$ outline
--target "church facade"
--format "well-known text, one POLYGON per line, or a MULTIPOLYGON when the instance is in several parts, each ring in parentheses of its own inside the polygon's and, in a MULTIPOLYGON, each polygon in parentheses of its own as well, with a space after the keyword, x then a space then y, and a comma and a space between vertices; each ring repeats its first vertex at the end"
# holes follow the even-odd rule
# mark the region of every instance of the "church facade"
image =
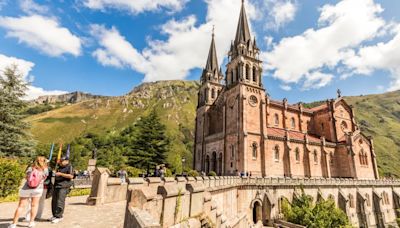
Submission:
POLYGON ((218 175, 236 175, 240 173, 246 173, 253 176, 272 177, 305 177, 371 179, 379 179, 373 143, 372 139, 361 132, 355 120, 353 108, 341 97, 339 91, 337 98, 329 100, 319 106, 312 108, 306 108, 301 103, 292 105, 287 100, 277 101, 270 98, 262 84, 262 62, 259 58, 260 51, 255 40, 251 36, 244 5, 242 3, 236 34, 228 55, 228 62, 224 75, 218 63, 213 33, 207 62, 201 76, 196 121, 194 155, 194 168, 199 171, 209 172, 213 171, 218 175))

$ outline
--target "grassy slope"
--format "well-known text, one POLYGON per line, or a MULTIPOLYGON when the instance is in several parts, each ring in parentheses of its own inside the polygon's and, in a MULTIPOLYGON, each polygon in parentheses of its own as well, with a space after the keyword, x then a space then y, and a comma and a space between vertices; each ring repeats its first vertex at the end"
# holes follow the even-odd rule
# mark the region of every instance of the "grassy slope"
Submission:
MULTIPOLYGON (((136 121, 141 116, 146 114, 154 108, 159 112, 163 122, 167 127, 169 136, 173 138, 173 153, 167 158, 171 160, 180 159, 176 154, 183 156, 189 156, 190 151, 186 151, 182 142, 184 135, 179 129, 179 124, 189 129, 193 134, 198 83, 189 81, 168 81, 142 85, 126 97, 128 105, 124 111, 123 97, 107 98, 79 103, 29 117, 28 120, 33 124, 32 132, 36 140, 43 143, 57 142, 61 140, 67 142, 77 136, 86 132, 103 133, 109 131, 117 131, 136 121), (138 108, 131 104, 135 101, 141 101, 146 107, 138 108), (167 103, 172 107, 164 107, 167 103)), ((345 98, 355 109, 356 119, 364 133, 374 137, 376 151, 378 158, 378 164, 381 174, 392 173, 400 178, 400 169, 397 168, 400 164, 400 91, 391 93, 345 98)))
POLYGON ((377 156, 380 173, 386 175, 390 173, 400 178, 400 169, 398 168, 400 164, 400 91, 376 95, 371 95, 345 98, 355 109, 356 120, 364 133, 373 136, 374 140, 375 149, 377 156))

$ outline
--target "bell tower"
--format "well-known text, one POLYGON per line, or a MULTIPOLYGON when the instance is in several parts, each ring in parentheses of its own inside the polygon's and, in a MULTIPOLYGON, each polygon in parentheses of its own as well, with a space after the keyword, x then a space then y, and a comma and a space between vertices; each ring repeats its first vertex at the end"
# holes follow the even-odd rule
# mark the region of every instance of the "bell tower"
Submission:
POLYGON ((218 63, 216 50, 214 36, 214 30, 213 28, 212 38, 209 52, 208 57, 205 68, 203 70, 201 78, 201 86, 199 92, 199 96, 198 107, 206 105, 212 105, 217 98, 221 91, 223 87, 221 80, 223 79, 223 75, 219 67, 218 63))
POLYGON ((229 59, 229 63, 227 65, 226 76, 225 80, 228 89, 231 88, 240 83, 262 88, 262 82, 261 78, 262 68, 262 63, 259 59, 260 50, 257 46, 255 39, 256 38, 252 39, 251 36, 248 22, 244 4, 244 0, 242 0, 242 4, 235 39, 231 44, 230 50, 228 55, 229 59))

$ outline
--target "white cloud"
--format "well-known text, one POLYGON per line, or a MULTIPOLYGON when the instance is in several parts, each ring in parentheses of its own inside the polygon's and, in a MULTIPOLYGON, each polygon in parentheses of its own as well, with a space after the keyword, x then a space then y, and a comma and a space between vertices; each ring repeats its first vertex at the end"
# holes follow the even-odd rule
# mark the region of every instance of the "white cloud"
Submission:
MULTIPOLYGON (((13 64, 17 65, 17 69, 25 81, 30 81, 30 73, 33 68, 35 65, 34 63, 26 60, 13 57, 6 56, 2 54, 0 54, 0 76, 3 76, 3 72, 5 68, 10 66, 13 64)), ((35 99, 40 96, 47 95, 56 95, 68 93, 65 91, 54 90, 52 91, 47 91, 42 88, 37 87, 29 85, 24 100, 31 100, 35 99)))
POLYGON ((27 100, 33 100, 39 97, 39 96, 52 95, 59 95, 68 93, 67 91, 53 90, 48 91, 43 89, 43 88, 32 86, 28 86, 28 88, 27 95, 22 99, 27 100))
POLYGON ((389 90, 391 91, 400 89, 400 24, 395 35, 392 39, 385 43, 379 43, 375 45, 361 47, 357 53, 352 53, 344 62, 347 66, 353 70, 352 73, 357 74, 371 75, 374 71, 379 70, 385 70, 390 72, 392 76, 393 80, 391 83, 389 90))
POLYGON ((91 25, 91 34, 97 38, 101 47, 93 52, 93 56, 102 64, 106 66, 114 66, 120 68, 128 66, 141 72, 145 72, 147 62, 142 56, 124 37, 120 35, 119 31, 115 28, 107 29, 103 26, 99 25, 91 25))
POLYGON ((279 0, 263 0, 264 7, 263 8, 268 14, 269 17, 266 19, 269 21, 266 26, 268 27, 266 28, 278 29, 282 27, 288 23, 294 20, 297 10, 297 6, 295 2, 291 0, 283 0, 285 1, 279 0))
POLYGON ((332 80, 334 76, 332 74, 328 74, 320 72, 316 71, 318 72, 313 72, 307 75, 307 76, 302 88, 303 90, 318 89, 323 87, 329 84, 332 80))
POLYGON ((7 36, 18 38, 19 42, 27 44, 29 46, 39 50, 44 53, 50 56, 60 56, 64 54, 71 54, 78 57, 81 53, 81 42, 80 38, 74 35, 65 27, 61 27, 58 21, 52 18, 49 18, 37 15, 33 15, 31 16, 24 16, 16 18, 14 17, 0 17, 0 27, 7 29, 7 36))
POLYGON ((328 84, 332 78, 332 74, 320 73, 323 69, 328 69, 332 70, 352 53, 353 48, 357 47, 365 41, 373 39, 384 26, 386 22, 378 15, 383 11, 379 4, 375 4, 372 0, 344 0, 334 5, 325 5, 320 10, 319 25, 319 29, 308 29, 303 34, 282 39, 279 43, 274 46, 273 50, 262 54, 266 69, 273 72, 273 77, 277 78, 287 83, 295 83, 304 82, 303 89, 318 88, 328 84))
MULTIPOLYGON (((191 69, 204 67, 207 59, 208 49, 211 39, 211 34, 212 26, 215 25, 216 31, 215 36, 219 61, 221 63, 230 46, 231 40, 234 39, 240 8, 240 2, 229 0, 207 0, 208 7, 206 19, 205 23, 196 26, 196 16, 189 16, 181 20, 171 20, 164 24, 160 29, 168 38, 165 40, 155 40, 149 39, 147 47, 140 53, 135 47, 128 43, 124 37, 114 28, 108 30, 101 26, 96 25, 95 27, 102 28, 97 37, 102 48, 96 50, 93 54, 101 64, 119 67, 124 67, 128 66, 145 75, 144 81, 149 81, 179 79, 184 79, 188 74, 191 69), (125 48, 117 48, 120 44, 125 48)), ((249 18, 254 18, 255 12, 254 6, 246 2, 246 7, 249 18)))
POLYGON ((85 6, 92 9, 103 10, 107 8, 113 8, 121 10, 126 10, 134 14, 135 14, 147 11, 155 11, 164 8, 168 10, 173 12, 180 11, 189 0, 84 0, 83 2, 85 6))
POLYGON ((43 14, 48 12, 49 10, 49 8, 45 6, 37 4, 34 0, 20 0, 19 4, 22 11, 28 14, 43 14))
POLYGON ((293 88, 292 87, 288 85, 280 85, 280 87, 282 90, 289 91, 293 88))

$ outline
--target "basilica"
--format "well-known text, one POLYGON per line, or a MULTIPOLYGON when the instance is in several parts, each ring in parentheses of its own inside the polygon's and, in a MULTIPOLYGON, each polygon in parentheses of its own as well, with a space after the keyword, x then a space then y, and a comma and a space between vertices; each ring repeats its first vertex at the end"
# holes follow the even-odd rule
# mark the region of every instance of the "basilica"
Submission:
POLYGON ((236 175, 240 173, 262 177, 306 177, 368 179, 379 179, 372 137, 365 136, 360 130, 355 120, 353 109, 343 98, 339 91, 337 98, 329 100, 316 107, 310 108, 304 107, 302 103, 294 104, 289 104, 287 100, 279 101, 271 99, 262 84, 262 62, 259 57, 260 50, 255 39, 251 36, 244 4, 242 4, 236 34, 230 48, 225 74, 218 64, 213 32, 208 58, 201 76, 201 84, 198 94, 198 104, 196 116, 195 143, 193 156, 195 169, 207 173, 213 171, 218 175, 236 175))

